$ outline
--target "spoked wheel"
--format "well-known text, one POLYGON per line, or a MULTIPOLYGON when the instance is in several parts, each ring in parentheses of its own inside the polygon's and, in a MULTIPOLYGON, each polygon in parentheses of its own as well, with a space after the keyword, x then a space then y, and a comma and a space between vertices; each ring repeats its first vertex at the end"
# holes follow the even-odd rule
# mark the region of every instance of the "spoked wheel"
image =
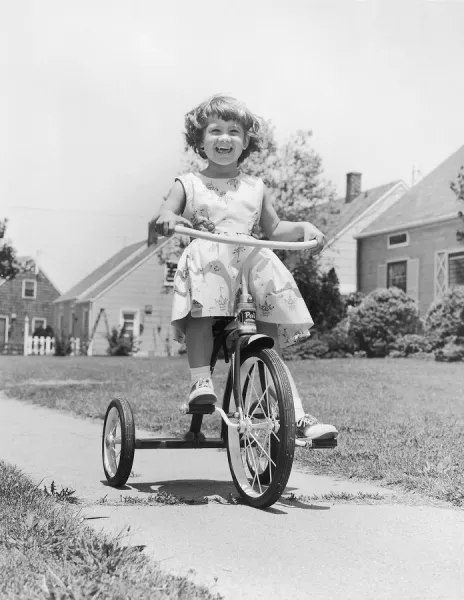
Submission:
POLYGON ((102 444, 102 455, 104 472, 108 482, 113 487, 120 487, 124 485, 129 478, 132 468, 134 458, 135 446, 135 429, 132 411, 128 402, 124 399, 115 399, 109 404, 104 421, 102 444))
MULTIPOLYGON (((274 350, 262 349, 242 353, 240 370, 241 406, 243 413, 243 424, 242 431, 230 429, 227 436, 227 448, 229 464, 233 480, 240 495, 250 505, 259 508, 265 508, 276 502, 284 491, 292 468, 295 445, 295 423, 293 402, 289 380, 280 358, 274 350)), ((239 411, 229 385, 230 398, 224 400, 230 400, 230 412, 239 411)))

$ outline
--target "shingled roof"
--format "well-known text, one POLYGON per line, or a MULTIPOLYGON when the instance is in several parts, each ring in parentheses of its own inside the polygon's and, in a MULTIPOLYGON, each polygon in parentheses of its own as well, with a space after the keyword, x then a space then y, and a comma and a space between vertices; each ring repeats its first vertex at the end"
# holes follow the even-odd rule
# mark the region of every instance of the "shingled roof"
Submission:
POLYGON ((364 237, 428 223, 437 222, 455 217, 460 209, 459 202, 450 187, 451 182, 456 181, 460 169, 464 164, 464 145, 444 161, 428 175, 407 192, 393 205, 361 232, 357 237, 364 237))
POLYGON ((344 197, 331 201, 326 204, 322 204, 315 208, 315 214, 313 218, 313 223, 323 231, 329 243, 348 225, 354 221, 359 217, 372 205, 402 182, 398 180, 362 192, 351 201, 347 203, 344 197))
POLYGON ((55 302, 61 302, 69 300, 80 299, 81 295, 100 282, 104 281, 113 273, 117 272, 121 274, 127 262, 132 255, 134 259, 139 254, 142 248, 148 246, 145 240, 127 246, 115 254, 96 269, 76 284, 67 292, 59 297, 55 302))
POLYGON ((100 284, 84 293, 79 297, 79 302, 82 302, 95 299, 101 293, 110 287, 118 280, 130 271, 134 267, 140 263, 146 258, 159 248, 159 244, 147 246, 146 242, 144 242, 144 249, 131 258, 109 276, 102 280, 100 284))

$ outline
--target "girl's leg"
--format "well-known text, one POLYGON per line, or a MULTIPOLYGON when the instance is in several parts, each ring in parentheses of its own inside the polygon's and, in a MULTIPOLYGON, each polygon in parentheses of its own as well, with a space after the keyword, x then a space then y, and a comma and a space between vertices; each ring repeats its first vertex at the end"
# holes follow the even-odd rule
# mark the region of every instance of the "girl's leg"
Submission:
POLYGON ((212 404, 216 402, 217 398, 212 385, 211 376, 210 363, 213 347, 213 334, 212 329, 213 321, 213 317, 207 317, 193 318, 190 313, 187 318, 185 335, 186 334, 187 357, 190 369, 192 386, 189 396, 189 403, 200 404, 212 404))
MULTIPOLYGON (((297 427, 297 438, 321 439, 334 438, 338 436, 338 431, 333 425, 320 423, 316 418, 309 414, 305 413, 300 395, 292 375, 284 360, 282 361, 288 377, 291 387, 294 404, 295 416, 297 427)), ((258 329, 259 333, 266 335, 274 339, 274 348, 278 354, 282 357, 282 351, 276 333, 276 324, 268 323, 258 322, 258 329)))
MULTIPOLYGON (((305 413, 302 404, 301 398, 293 378, 285 362, 282 361, 288 376, 291 387, 294 404, 295 416, 297 422, 304 417, 305 413)), ((276 325, 272 323, 259 322, 258 327, 259 333, 266 335, 274 339, 274 344, 273 348, 282 358, 282 350, 276 335, 276 325)))

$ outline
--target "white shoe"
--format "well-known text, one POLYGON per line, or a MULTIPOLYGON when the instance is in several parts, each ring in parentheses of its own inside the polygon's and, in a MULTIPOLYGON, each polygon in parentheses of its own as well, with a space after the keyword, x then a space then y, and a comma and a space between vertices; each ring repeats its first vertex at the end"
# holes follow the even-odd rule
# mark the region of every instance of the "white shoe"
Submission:
POLYGON ((206 404, 215 404, 217 401, 217 397, 214 391, 213 384, 211 378, 200 378, 192 384, 189 396, 189 404, 201 405, 206 404))
POLYGON ((338 430, 333 425, 320 423, 316 418, 306 413, 301 419, 297 420, 296 427, 296 438, 303 438, 312 440, 331 439, 337 438, 338 434, 338 430))

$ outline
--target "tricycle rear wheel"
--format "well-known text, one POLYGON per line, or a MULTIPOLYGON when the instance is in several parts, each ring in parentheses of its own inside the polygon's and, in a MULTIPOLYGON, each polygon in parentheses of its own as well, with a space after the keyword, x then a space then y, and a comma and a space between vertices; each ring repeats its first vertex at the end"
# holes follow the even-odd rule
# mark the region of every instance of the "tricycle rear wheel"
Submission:
POLYGON ((103 429, 102 444, 102 453, 103 467, 106 478, 110 486, 115 487, 121 487, 126 483, 131 473, 134 458, 135 448, 135 428, 132 410, 129 403, 124 399, 113 399, 109 405, 106 412, 103 429))

